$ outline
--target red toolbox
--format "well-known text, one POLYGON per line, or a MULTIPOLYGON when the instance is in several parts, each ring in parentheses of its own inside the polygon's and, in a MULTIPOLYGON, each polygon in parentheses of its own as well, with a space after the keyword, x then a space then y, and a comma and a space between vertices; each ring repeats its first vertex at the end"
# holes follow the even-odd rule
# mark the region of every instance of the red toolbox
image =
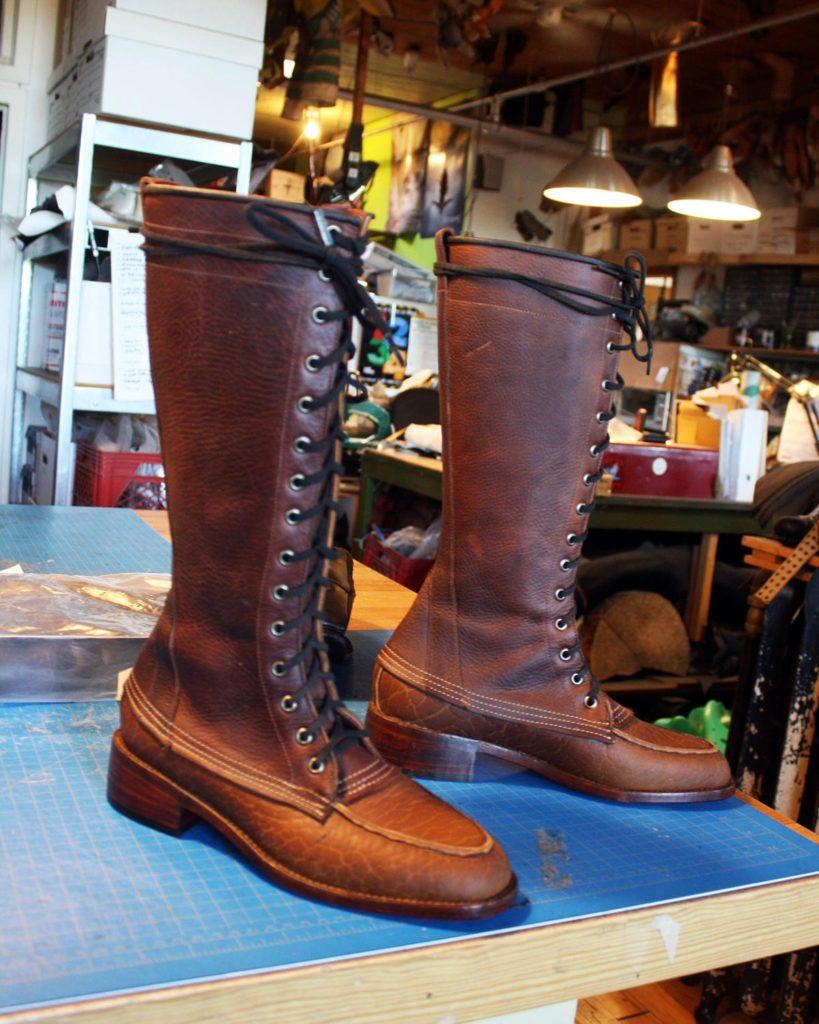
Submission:
POLYGON ((411 558, 386 546, 374 533, 370 533, 366 538, 363 548, 363 564, 377 571, 391 579, 417 592, 420 588, 434 563, 434 559, 411 558))
POLYGON ((719 460, 718 450, 696 446, 640 443, 630 444, 612 444, 603 455, 602 466, 612 478, 612 493, 619 494, 688 498, 710 498, 714 496, 719 460))

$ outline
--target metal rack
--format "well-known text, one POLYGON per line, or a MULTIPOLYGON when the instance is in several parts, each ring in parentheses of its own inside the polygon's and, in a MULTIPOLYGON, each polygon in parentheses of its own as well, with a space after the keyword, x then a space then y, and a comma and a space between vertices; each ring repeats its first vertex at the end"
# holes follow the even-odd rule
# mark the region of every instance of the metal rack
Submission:
MULTIPOLYGON (((12 496, 19 498, 20 474, 25 455, 26 400, 39 399, 58 408, 56 447, 54 502, 59 505, 70 504, 72 422, 75 411, 153 414, 154 402, 116 401, 111 388, 75 385, 80 316, 81 289, 87 240, 90 188, 108 183, 104 171, 98 167, 100 150, 108 156, 118 153, 170 158, 182 162, 237 170, 237 191, 248 192, 253 144, 247 141, 227 140, 147 127, 87 114, 76 124, 33 154, 29 159, 26 208, 30 209, 38 203, 42 183, 72 184, 77 194, 67 250, 45 238, 29 247, 22 265, 13 419, 11 471, 12 496), (38 261, 60 259, 65 252, 67 260, 67 292, 64 341, 60 371, 55 373, 29 365, 33 265, 38 261)), ((118 178, 136 177, 141 171, 117 171, 118 178)))

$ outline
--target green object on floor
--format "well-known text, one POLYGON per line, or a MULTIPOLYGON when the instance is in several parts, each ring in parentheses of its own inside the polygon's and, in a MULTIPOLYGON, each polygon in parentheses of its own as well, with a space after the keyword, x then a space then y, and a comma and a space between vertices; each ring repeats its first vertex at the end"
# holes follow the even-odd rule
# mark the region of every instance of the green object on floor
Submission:
POLYGON ((709 741, 723 753, 725 752, 731 715, 730 711, 722 702, 711 700, 704 705, 693 709, 687 717, 680 715, 656 720, 655 725, 675 731, 698 736, 709 741))

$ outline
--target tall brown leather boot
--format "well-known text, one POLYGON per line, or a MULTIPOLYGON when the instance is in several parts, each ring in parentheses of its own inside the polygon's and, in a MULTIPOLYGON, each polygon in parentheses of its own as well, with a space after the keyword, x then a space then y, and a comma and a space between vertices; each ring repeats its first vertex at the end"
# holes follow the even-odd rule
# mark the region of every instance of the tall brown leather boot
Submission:
POLYGON ((479 827, 387 764, 337 697, 319 624, 331 532, 341 433, 340 399, 347 384, 351 313, 365 319, 378 313, 357 281, 363 244, 356 219, 288 204, 207 191, 151 184, 143 189, 151 362, 165 459, 173 552, 173 584, 165 609, 127 682, 110 761, 108 798, 117 809, 175 834, 201 818, 216 828, 273 880, 308 896, 369 910, 408 915, 465 918, 489 915, 511 905, 517 887, 503 850, 479 827))
POLYGON ((437 560, 414 605, 379 656, 367 723, 373 740, 392 762, 426 776, 471 780, 477 756, 486 754, 510 761, 582 791, 623 801, 684 801, 722 798, 733 790, 728 764, 710 743, 648 725, 600 691, 582 656, 574 613, 575 576, 607 436, 604 424, 613 416, 611 393, 623 385, 616 372, 619 349, 627 349, 643 360, 650 358, 650 340, 642 351, 635 339, 637 322, 648 329, 642 297, 642 260, 630 257, 625 268, 529 246, 456 237, 443 231, 437 237, 444 476, 441 540, 437 560), (623 326, 631 339, 621 345, 623 326))

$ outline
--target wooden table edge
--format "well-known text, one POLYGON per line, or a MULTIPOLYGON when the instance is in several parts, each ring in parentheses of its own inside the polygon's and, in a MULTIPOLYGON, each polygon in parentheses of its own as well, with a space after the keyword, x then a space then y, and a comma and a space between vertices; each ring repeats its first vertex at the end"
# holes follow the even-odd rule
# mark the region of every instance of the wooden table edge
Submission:
POLYGON ((443 943, 223 979, 184 984, 0 1015, 1 1024, 30 1024, 55 1021, 77 1024, 128 1024, 159 1019, 165 1024, 202 1024, 229 1021, 233 1024, 336 1024, 344 1020, 360 1024, 410 1024, 448 1017, 465 1022, 605 993, 819 944, 819 922, 814 908, 819 904, 819 875, 746 889, 495 935, 466 938, 443 943))

